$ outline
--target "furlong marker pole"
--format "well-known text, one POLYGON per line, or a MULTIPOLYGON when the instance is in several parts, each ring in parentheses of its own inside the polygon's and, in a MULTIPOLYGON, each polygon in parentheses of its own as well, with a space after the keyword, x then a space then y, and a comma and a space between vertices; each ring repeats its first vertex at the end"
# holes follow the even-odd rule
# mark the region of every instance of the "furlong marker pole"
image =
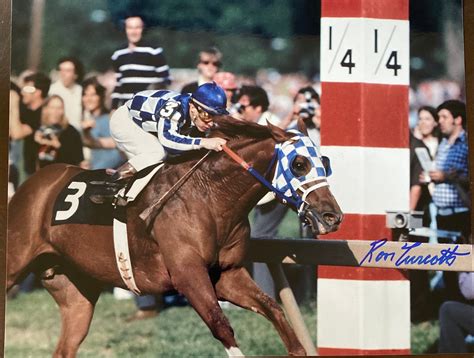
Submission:
MULTIPOLYGON (((345 215, 340 231, 319 239, 379 240, 392 237, 385 223, 385 211, 390 210, 408 211, 409 199, 408 100, 409 72, 409 41, 408 0, 322 0, 321 41, 322 122, 321 127, 322 153, 332 158, 333 174, 329 179, 331 190, 345 215)), ((362 354, 406 354, 410 352, 410 317, 409 282, 400 270, 330 266, 318 266, 318 351, 319 355, 362 354)))

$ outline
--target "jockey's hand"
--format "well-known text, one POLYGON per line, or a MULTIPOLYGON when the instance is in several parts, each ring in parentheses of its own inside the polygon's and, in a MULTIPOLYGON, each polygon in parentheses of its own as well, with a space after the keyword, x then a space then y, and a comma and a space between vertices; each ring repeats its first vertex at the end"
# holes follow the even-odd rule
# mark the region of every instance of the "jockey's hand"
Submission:
POLYGON ((436 183, 441 183, 446 181, 446 173, 442 171, 438 170, 434 170, 429 172, 429 175, 432 181, 436 183))
POLYGON ((224 139, 216 137, 217 138, 202 138, 201 140, 201 144, 203 148, 210 150, 218 151, 222 151, 223 145, 225 145, 227 141, 224 139))

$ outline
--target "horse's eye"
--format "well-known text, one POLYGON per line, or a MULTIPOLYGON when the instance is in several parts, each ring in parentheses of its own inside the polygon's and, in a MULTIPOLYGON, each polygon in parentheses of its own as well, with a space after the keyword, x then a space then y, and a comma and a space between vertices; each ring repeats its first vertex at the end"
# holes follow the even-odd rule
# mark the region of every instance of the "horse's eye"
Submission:
POLYGON ((309 172, 310 168, 310 164, 309 160, 305 157, 301 156, 297 155, 292 162, 291 166, 291 170, 293 174, 297 177, 303 176, 307 174, 309 172))

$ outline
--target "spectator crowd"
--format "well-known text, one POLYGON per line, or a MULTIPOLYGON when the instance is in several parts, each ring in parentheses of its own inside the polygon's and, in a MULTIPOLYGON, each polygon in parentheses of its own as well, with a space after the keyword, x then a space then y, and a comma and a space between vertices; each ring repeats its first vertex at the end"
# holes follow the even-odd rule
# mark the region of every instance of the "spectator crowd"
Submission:
MULTIPOLYGON (((310 137, 319 148, 321 141, 319 128, 324 115, 320 110, 320 84, 300 74, 283 75, 271 70, 261 70, 254 79, 224 71, 225 54, 214 47, 203 49, 196 55, 196 70, 172 70, 167 63, 164 49, 142 39, 145 24, 140 16, 130 16, 125 20, 126 44, 110 55, 114 79, 108 74, 86 73, 79 58, 65 57, 58 60, 56 69, 49 76, 40 72, 25 71, 11 80, 10 99, 10 150, 9 195, 11 196, 19 184, 41 168, 54 163, 67 163, 87 169, 119 168, 127 159, 111 137, 109 122, 111 114, 140 91, 166 89, 182 93, 193 93, 200 85, 214 81, 225 91, 227 98, 227 110, 237 119, 266 125, 267 121, 284 129, 294 128, 299 118, 306 123, 310 137)), ((462 93, 457 84, 447 81, 426 81, 410 91, 412 112, 407 120, 410 124, 411 171, 410 176, 410 209, 424 211, 424 226, 459 233, 459 242, 470 242, 470 206, 468 160, 468 146, 465 104, 459 100, 462 93), (420 149, 425 151, 432 167, 426 168, 420 160, 420 149)), ((429 320, 440 311, 440 352, 463 352, 465 348, 464 338, 469 334, 474 335, 473 319, 465 323, 465 317, 473 317, 473 274, 444 274, 439 294, 429 287, 429 278, 426 273, 412 278, 412 321, 429 320)), ((252 237, 268 237, 277 235, 279 225, 287 213, 287 208, 267 195, 256 206, 252 223, 252 237)), ((157 315, 156 310, 160 305, 155 296, 142 296, 137 299, 138 310, 129 320, 149 318, 157 315)), ((274 295, 273 287, 265 264, 253 264, 254 277, 267 293, 274 295)), ((169 303, 186 304, 184 297, 170 296, 169 303)), ((450 241, 438 235, 438 242, 450 241)), ((26 280, 24 291, 30 290, 26 280)))

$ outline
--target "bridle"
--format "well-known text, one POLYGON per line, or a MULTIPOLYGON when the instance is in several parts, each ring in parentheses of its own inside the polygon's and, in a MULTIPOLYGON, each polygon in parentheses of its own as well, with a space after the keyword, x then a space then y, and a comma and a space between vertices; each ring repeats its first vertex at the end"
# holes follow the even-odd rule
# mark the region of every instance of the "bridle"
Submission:
POLYGON ((306 201, 309 194, 318 189, 329 185, 326 179, 326 172, 321 160, 319 158, 317 149, 309 138, 298 133, 294 137, 282 143, 277 143, 272 157, 264 176, 257 172, 254 168, 228 147, 225 144, 222 149, 235 161, 239 164, 265 186, 276 195, 276 196, 282 203, 293 207, 297 212, 300 217, 304 215, 309 204, 306 201), (297 155, 301 155, 309 159, 312 165, 310 171, 303 176, 297 177, 293 174, 290 167, 293 160, 297 155), (272 170, 276 163, 276 165, 272 182, 270 183, 266 178, 272 170))
MULTIPOLYGON (((303 218, 309 205, 305 200, 311 192, 328 185, 326 178, 326 171, 322 163, 317 154, 317 149, 308 137, 299 134, 284 142, 276 144, 272 159, 263 177, 260 173, 226 145, 223 145, 223 149, 229 156, 246 170, 271 191, 275 193, 276 197, 284 204, 293 207, 297 212, 299 217, 303 218), (309 173, 302 177, 296 177, 288 166, 296 155, 302 155, 309 159, 313 164, 309 173), (276 163, 274 177, 271 184, 266 178, 272 170, 276 163), (309 184, 313 184, 308 187, 304 187, 309 184), (299 190, 302 195, 298 194, 299 190)), ((162 196, 150 206, 140 213, 140 217, 146 224, 148 229, 156 216, 168 199, 173 196, 182 185, 209 155, 212 151, 208 151, 191 169, 162 196)), ((324 223, 316 212, 317 220, 324 223)))

